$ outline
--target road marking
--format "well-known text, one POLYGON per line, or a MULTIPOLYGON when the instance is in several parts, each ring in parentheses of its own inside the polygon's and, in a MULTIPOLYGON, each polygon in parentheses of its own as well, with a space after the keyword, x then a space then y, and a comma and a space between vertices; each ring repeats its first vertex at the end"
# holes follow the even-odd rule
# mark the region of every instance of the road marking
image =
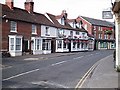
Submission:
POLYGON ((79 59, 83 57, 84 56, 79 56, 81 57, 72 58, 75 59, 79 59))
POLYGON ((23 73, 16 75, 2 80, 4 81, 12 79, 20 76, 34 72, 39 70, 41 69, 37 69, 33 70, 23 73))
POLYGON ((90 74, 95 68, 96 68, 97 64, 94 64, 85 74, 82 78, 78 83, 75 88, 75 90, 79 90, 80 87, 81 89, 81 87, 90 74))
POLYGON ((50 65, 53 66, 58 65, 64 63, 68 61, 63 61, 50 65))
POLYGON ((80 90, 80 89, 88 77, 91 73, 99 64, 99 62, 100 62, 105 59, 111 56, 110 54, 109 56, 105 57, 102 59, 96 62, 85 74, 75 87, 75 90, 80 90))

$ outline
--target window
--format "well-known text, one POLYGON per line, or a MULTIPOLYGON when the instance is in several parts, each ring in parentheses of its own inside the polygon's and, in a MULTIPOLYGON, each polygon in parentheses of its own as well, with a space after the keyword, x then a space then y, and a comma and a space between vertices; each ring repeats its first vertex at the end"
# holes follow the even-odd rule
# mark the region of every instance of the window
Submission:
POLYGON ((73 36, 73 31, 70 31, 70 35, 73 36))
POLYGON ((82 37, 85 37, 85 33, 82 33, 82 37))
POLYGON ((35 50, 40 50, 41 48, 40 49, 41 44, 40 39, 35 39, 35 50))
POLYGON ((102 39, 102 34, 99 34, 99 39, 102 39))
POLYGON ((62 40, 58 41, 58 48, 62 48, 62 41, 60 41, 62 40))
POLYGON ((32 25, 32 34, 37 34, 36 28, 37 30, 36 25, 32 25))
POLYGON ((45 35, 48 36, 50 36, 49 27, 46 27, 46 31, 45 35))
POLYGON ((79 35, 79 31, 76 31, 76 35, 79 35))
POLYGON ((81 48, 84 48, 84 43, 81 43, 81 48))
POLYGON ((61 18, 61 24, 64 25, 65 25, 65 23, 64 18, 61 18))
POLYGON ((42 50, 51 50, 51 40, 47 40, 43 39, 42 50))
POLYGON ((63 48, 67 48, 67 45, 64 41, 63 46, 63 48))
POLYGON ((10 32, 17 32, 17 23, 15 21, 11 21, 11 27, 10 32))
POLYGON ((74 39, 73 44, 73 48, 77 47, 76 46, 76 43, 74 39))
POLYGON ((10 35, 9 36, 9 51, 21 51, 22 49, 22 36, 10 35))
POLYGON ((80 48, 80 43, 78 41, 77 46, 77 48, 80 48))
POLYGON ((10 50, 14 50, 14 38, 10 38, 10 50))
POLYGON ((106 33, 104 36, 105 39, 108 39, 108 35, 106 33))
POLYGON ((96 31, 94 31, 94 37, 96 37, 96 31))
POLYGON ((98 27, 98 30, 101 31, 101 27, 98 27))
POLYGON ((16 50, 21 50, 21 38, 16 38, 16 50))

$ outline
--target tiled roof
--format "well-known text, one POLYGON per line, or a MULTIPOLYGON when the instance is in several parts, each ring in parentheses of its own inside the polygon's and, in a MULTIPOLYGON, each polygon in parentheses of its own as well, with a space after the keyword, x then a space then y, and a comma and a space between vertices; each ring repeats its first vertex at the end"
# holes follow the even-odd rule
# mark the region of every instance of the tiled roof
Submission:
POLYGON ((62 25, 57 21, 58 17, 58 16, 53 15, 49 13, 47 13, 47 14, 54 23, 58 28, 68 29, 78 31, 78 30, 83 32, 87 32, 84 28, 80 29, 77 29, 76 27, 76 29, 71 27, 68 22, 68 18, 65 22, 66 25, 62 25))
POLYGON ((70 25, 66 22, 67 25, 62 25, 57 21, 57 17, 56 16, 49 13, 46 13, 54 23, 56 27, 61 28, 68 29, 72 29, 74 28, 70 27, 70 25))
POLYGON ((111 22, 106 21, 104 20, 100 20, 96 19, 83 16, 81 16, 81 17, 89 22, 93 25, 103 26, 110 27, 114 27, 114 24, 111 22))
POLYGON ((2 4, 2 16, 6 16, 4 18, 10 19, 13 20, 17 20, 31 23, 35 23, 45 25, 53 26, 55 25, 51 23, 53 22, 51 22, 42 14, 34 12, 32 13, 28 13, 26 10, 14 7, 15 8, 11 9, 6 5, 2 4))

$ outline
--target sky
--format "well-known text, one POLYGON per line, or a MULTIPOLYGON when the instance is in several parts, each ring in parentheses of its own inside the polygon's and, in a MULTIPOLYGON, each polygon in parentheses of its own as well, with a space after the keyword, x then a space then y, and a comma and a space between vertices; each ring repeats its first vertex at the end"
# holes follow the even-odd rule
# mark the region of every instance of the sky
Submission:
MULTIPOLYGON (((98 19, 102 19, 102 11, 104 10, 108 10, 111 6, 111 0, 33 0, 34 2, 34 11, 40 13, 45 14, 46 12, 56 15, 60 15, 62 11, 62 10, 66 10, 66 11, 68 14, 68 18, 71 19, 77 18, 77 17, 81 15, 81 16, 85 16, 98 19)), ((14 0, 14 6, 17 7, 24 9, 24 2, 27 0, 14 0)), ((5 4, 5 0, 0 0, 0 3, 5 4)), ((108 19, 106 20, 111 21, 112 21, 114 20, 108 19)), ((113 3, 114 0, 112 0, 113 3)))

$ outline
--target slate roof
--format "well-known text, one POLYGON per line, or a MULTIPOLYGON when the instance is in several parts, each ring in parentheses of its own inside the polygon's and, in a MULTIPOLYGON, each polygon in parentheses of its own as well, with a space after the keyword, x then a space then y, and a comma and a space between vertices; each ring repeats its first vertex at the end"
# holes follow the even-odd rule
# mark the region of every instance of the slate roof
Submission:
POLYGON ((101 26, 110 27, 114 27, 114 24, 111 22, 110 22, 103 20, 96 19, 83 16, 81 16, 82 18, 86 20, 93 25, 101 26))
POLYGON ((28 13, 26 10, 14 7, 13 9, 10 9, 7 5, 1 4, 2 6, 2 16, 6 16, 4 18, 10 19, 13 20, 17 20, 27 22, 36 24, 34 23, 39 24, 53 26, 55 25, 51 23, 53 22, 51 22, 42 14, 34 12, 32 13, 28 13))

